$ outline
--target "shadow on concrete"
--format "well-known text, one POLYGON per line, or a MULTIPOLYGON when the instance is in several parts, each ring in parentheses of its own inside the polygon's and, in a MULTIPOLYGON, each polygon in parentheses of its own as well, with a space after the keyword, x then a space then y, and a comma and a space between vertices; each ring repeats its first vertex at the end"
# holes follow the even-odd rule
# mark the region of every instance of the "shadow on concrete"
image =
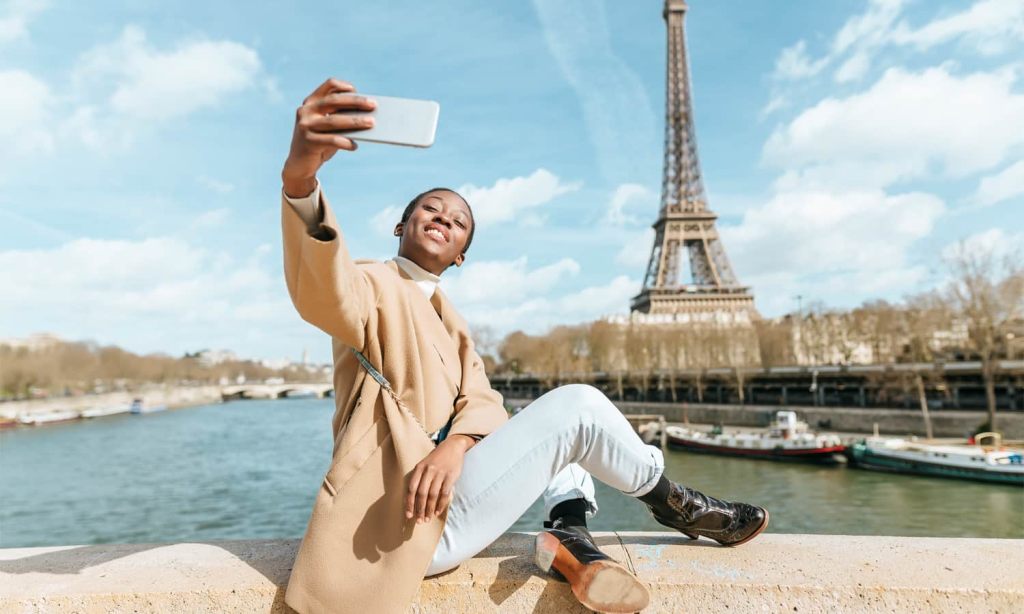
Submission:
POLYGON ((495 578, 488 590, 488 596, 499 609, 507 599, 520 589, 534 576, 546 581, 545 589, 538 595, 532 612, 536 614, 555 612, 573 614, 581 614, 591 612, 579 604, 567 583, 557 580, 541 571, 534 563, 532 553, 525 553, 518 556, 504 559, 499 562, 495 578))
POLYGON ((614 543, 620 543, 624 546, 630 545, 643 546, 673 546, 722 548, 726 547, 708 539, 693 540, 681 534, 648 535, 633 535, 627 534, 618 534, 618 538, 614 540, 614 543))
POLYGON ((212 542, 182 542, 139 544, 102 544, 65 547, 57 549, 38 548, 45 551, 15 559, 0 560, 0 575, 15 575, 36 573, 66 575, 77 575, 90 568, 99 566, 144 552, 185 545, 201 545, 219 549, 229 553, 245 565, 258 572, 276 587, 270 613, 288 613, 294 611, 284 603, 285 589, 300 540, 282 540, 278 539, 212 542))
POLYGON ((94 545, 64 547, 15 559, 0 560, 0 574, 17 574, 36 573, 59 574, 78 574, 84 569, 149 550, 174 544, 128 544, 122 545, 100 544, 94 545))
POLYGON ((218 548, 232 554, 239 560, 263 575, 271 582, 281 585, 287 582, 298 545, 298 540, 285 540, 286 548, 282 548, 282 540, 248 540, 244 541, 202 542, 179 542, 140 544, 104 544, 64 547, 15 559, 0 560, 0 573, 16 575, 30 573, 69 574, 79 574, 85 569, 150 550, 187 545, 202 545, 218 548))

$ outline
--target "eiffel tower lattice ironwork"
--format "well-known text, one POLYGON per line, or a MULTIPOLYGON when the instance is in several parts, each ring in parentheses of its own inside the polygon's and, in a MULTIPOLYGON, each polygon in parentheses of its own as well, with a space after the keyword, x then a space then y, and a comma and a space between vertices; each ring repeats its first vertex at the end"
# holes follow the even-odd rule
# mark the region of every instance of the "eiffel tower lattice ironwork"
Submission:
POLYGON ((716 215, 708 207, 698 159, 683 19, 688 6, 684 0, 666 0, 663 13, 667 27, 666 122, 663 178, 660 213, 654 225, 655 237, 641 292, 632 299, 631 308, 633 312, 671 316, 685 321, 748 322, 756 314, 750 288, 740 285, 731 267, 715 225, 716 215))

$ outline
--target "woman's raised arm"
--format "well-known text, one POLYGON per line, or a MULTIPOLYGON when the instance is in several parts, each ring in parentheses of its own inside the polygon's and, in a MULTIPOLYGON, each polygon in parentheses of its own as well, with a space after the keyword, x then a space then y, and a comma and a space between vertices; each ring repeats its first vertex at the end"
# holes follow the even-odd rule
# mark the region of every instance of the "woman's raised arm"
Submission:
POLYGON ((365 321, 376 300, 367 279, 350 257, 335 216, 323 195, 316 177, 319 168, 339 150, 355 151, 358 145, 344 134, 373 127, 373 118, 337 112, 342 111, 371 111, 375 106, 374 101, 355 94, 355 86, 336 79, 328 79, 306 98, 296 112, 291 148, 282 172, 282 226, 285 276, 292 302, 303 319, 358 350, 364 346, 365 321))

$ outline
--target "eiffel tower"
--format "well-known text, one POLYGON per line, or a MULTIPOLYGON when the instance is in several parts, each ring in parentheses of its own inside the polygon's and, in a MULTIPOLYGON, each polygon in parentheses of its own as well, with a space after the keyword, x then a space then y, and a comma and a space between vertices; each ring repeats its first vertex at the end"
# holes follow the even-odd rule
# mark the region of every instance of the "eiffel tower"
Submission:
POLYGON ((666 124, 662 191, 660 212, 653 226, 656 233, 641 292, 630 301, 634 319, 731 324, 749 324, 756 315, 751 288, 740 285, 730 265, 715 225, 716 215, 709 208, 698 161, 684 29, 684 18, 687 7, 685 0, 665 0, 663 14, 667 27, 666 124))

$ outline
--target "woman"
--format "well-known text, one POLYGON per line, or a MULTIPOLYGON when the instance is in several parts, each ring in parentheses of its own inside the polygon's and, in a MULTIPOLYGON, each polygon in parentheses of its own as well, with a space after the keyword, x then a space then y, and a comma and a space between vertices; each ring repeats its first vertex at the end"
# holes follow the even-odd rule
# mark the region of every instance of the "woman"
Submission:
POLYGON ((315 173, 339 150, 355 151, 357 145, 344 134, 372 127, 372 118, 338 111, 372 111, 374 102, 356 94, 353 85, 330 78, 307 97, 297 112, 291 150, 283 170, 282 222, 285 276, 292 301, 303 318, 332 336, 337 410, 333 419, 334 451, 293 566, 285 600, 299 612, 405 612, 423 576, 447 571, 482 550, 501 534, 542 494, 549 520, 536 541, 537 564, 569 580, 582 604, 601 611, 632 612, 647 606, 648 591, 628 570, 596 549, 585 523, 597 510, 591 475, 645 503, 658 521, 695 539, 703 536, 734 546, 752 539, 766 527, 769 515, 762 508, 716 500, 666 479, 661 450, 643 444, 614 405, 598 389, 583 385, 563 386, 542 396, 509 421, 500 394, 492 390, 464 321, 435 284, 445 269, 463 265, 475 226, 470 205, 454 191, 437 187, 413 198, 393 232, 399 239, 399 254, 388 262, 350 259, 335 214, 324 197, 315 173))

